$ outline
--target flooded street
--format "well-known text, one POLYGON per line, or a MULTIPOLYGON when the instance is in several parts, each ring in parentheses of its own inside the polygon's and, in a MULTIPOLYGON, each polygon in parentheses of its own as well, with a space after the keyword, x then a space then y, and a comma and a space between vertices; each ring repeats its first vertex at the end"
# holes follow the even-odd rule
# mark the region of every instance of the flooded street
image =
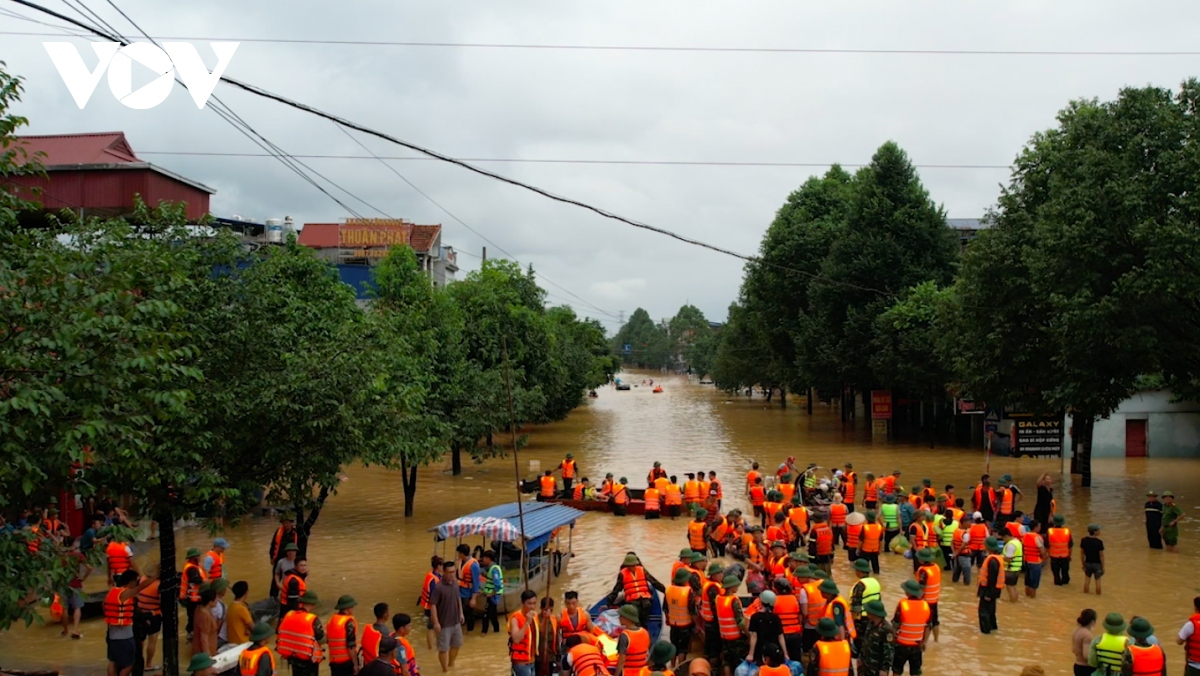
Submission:
MULTIPOLYGON (((1089 522, 1103 524, 1107 563, 1103 597, 1083 596, 1079 554, 1075 554, 1072 587, 1054 588, 1047 571, 1038 599, 999 603, 999 634, 983 637, 977 630, 975 588, 945 584, 940 606, 941 640, 926 652, 926 674, 1016 674, 1025 664, 1042 664, 1047 674, 1071 674, 1070 636, 1081 608, 1145 616, 1156 628, 1173 672, 1182 668, 1183 652, 1173 639, 1191 611, 1200 542, 1194 487, 1200 486, 1200 462, 1192 460, 1095 460, 1092 490, 1075 488, 1056 460, 993 458, 992 476, 1010 473, 1027 494, 1022 507, 1031 510, 1037 476, 1047 470, 1066 481, 1055 486, 1059 510, 1079 540, 1089 522), (1180 555, 1148 550, 1141 521, 1146 489, 1175 490, 1188 518, 1181 526, 1180 555)), ((787 456, 833 468, 850 460, 859 473, 902 470, 905 487, 928 476, 938 489, 950 482, 966 497, 985 467, 982 450, 872 442, 868 430, 844 430, 836 412, 818 405, 812 417, 800 406, 768 407, 762 398, 733 398, 681 378, 661 378, 666 392, 654 396, 647 387, 621 393, 606 387, 563 422, 530 431, 530 444, 519 456, 526 477, 532 460, 545 469, 555 467, 565 452, 574 452, 583 476, 598 480, 610 471, 640 488, 652 461, 659 460, 671 474, 714 469, 725 484, 725 507, 749 507, 741 489, 750 462, 757 459, 768 473, 787 456)), ((448 459, 420 472, 414 519, 403 519, 399 473, 355 466, 316 523, 309 546, 310 586, 324 601, 319 613, 326 618, 339 594, 353 594, 361 627, 375 602, 389 602, 393 612, 421 613, 415 602, 434 544, 429 527, 466 513, 515 498, 510 457, 467 466, 462 477, 450 477, 448 459)), ((663 582, 685 539, 685 523, 588 513, 572 534, 575 557, 567 574, 551 590, 560 605, 563 590, 576 589, 588 605, 611 588, 625 551, 636 550, 650 571, 663 582)), ((57 667, 79 673, 104 673, 103 623, 86 621, 80 642, 61 639, 58 626, 19 628, 0 634, 0 665, 13 668, 57 667)), ((253 518, 224 533, 232 544, 225 558, 231 580, 248 580, 252 601, 265 597, 269 586, 267 545, 277 523, 253 518)), ((462 674, 506 673, 507 655, 504 637, 469 635, 454 671, 462 674)), ((900 599, 899 584, 911 576, 911 564, 900 557, 885 556, 881 578, 888 609, 900 599)), ((425 674, 438 674, 437 660, 418 631, 412 638, 425 674)), ((208 549, 207 532, 190 528, 179 535, 180 552, 190 545, 208 549)), ((854 577, 840 551, 833 575, 847 597, 854 577)), ((138 557, 143 564, 158 557, 156 545, 138 557)), ((86 584, 90 591, 103 587, 102 571, 86 584)))

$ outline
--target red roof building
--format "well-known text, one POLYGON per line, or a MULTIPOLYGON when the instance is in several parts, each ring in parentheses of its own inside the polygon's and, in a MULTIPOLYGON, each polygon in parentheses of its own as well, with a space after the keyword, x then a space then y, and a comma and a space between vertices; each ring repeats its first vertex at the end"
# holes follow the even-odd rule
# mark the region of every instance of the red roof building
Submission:
POLYGON ((139 159, 122 132, 100 133, 18 137, 18 145, 27 155, 23 158, 18 151, 18 162, 39 161, 45 170, 46 176, 14 176, 9 179, 22 197, 40 202, 47 211, 70 209, 86 216, 114 217, 131 213, 136 194, 147 204, 156 207, 161 201, 186 202, 188 219, 197 220, 209 213, 210 197, 216 190, 139 159))
POLYGON ((441 244, 441 225, 421 225, 393 219, 349 219, 343 223, 306 223, 298 236, 298 243, 317 250, 322 258, 344 265, 368 265, 386 256, 391 247, 398 245, 408 245, 414 250, 421 268, 429 273, 435 285, 443 285, 452 281, 457 270, 456 255, 452 248, 441 244))

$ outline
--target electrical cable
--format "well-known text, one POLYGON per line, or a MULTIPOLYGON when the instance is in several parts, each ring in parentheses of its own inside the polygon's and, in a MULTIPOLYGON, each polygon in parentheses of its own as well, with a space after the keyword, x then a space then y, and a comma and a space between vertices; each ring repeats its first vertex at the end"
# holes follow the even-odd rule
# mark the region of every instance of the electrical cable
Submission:
MULTIPOLYGON (((229 41, 253 43, 313 45, 427 48, 478 49, 549 51, 587 51, 620 52, 774 54, 915 56, 1022 56, 1045 57, 1172 57, 1200 55, 1200 51, 1187 50, 1041 50, 926 49, 815 48, 702 46, 623 45, 529 43, 355 40, 196 36, 158 36, 162 40, 199 41, 229 41)), ((2 34, 40 36, 45 34, 34 32, 3 32, 2 34)))
MULTIPOLYGON (((239 89, 330 121, 343 127, 379 138, 408 149, 457 166, 477 174, 535 193, 553 201, 574 206, 606 218, 667 237, 687 244, 719 253, 745 261, 795 273, 811 279, 892 298, 900 298, 897 293, 865 286, 846 281, 830 279, 820 274, 768 262, 758 257, 744 254, 638 221, 571 198, 560 196, 542 188, 507 177, 359 124, 298 101, 228 76, 221 76, 221 80, 239 89)), ((10 0, 16 3, 69 22, 103 37, 108 37, 97 29, 27 0, 10 0)))
MULTIPOLYGON (((516 256, 508 252, 493 241, 466 223, 460 218, 418 187, 411 181, 383 159, 375 155, 372 150, 342 126, 337 124, 333 125, 365 151, 370 154, 393 173, 419 194, 465 228, 519 264, 521 263, 516 256)), ((598 307, 550 279, 540 272, 534 271, 541 279, 569 294, 589 308, 615 318, 617 315, 598 307)))

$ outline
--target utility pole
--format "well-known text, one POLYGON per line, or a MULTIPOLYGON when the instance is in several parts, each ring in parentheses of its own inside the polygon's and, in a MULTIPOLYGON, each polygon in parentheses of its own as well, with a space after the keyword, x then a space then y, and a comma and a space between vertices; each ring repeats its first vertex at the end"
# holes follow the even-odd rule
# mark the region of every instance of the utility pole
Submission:
POLYGON ((622 327, 623 327, 624 323, 624 312, 625 311, 621 310, 618 312, 619 318, 619 322, 622 327))
POLYGON ((482 261, 486 262, 487 258, 487 248, 486 246, 482 248, 482 261))

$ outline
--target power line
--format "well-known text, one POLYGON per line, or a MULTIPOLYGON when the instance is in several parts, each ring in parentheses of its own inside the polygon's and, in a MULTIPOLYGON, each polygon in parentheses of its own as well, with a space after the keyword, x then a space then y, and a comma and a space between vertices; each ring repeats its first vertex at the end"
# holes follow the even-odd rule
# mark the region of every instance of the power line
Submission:
MULTIPOLYGON (((234 78, 222 76, 220 80, 262 98, 272 100, 330 121, 343 127, 377 137, 408 149, 460 167, 477 174, 535 193, 553 201, 574 206, 609 219, 695 246, 753 263, 796 273, 814 280, 818 280, 844 287, 895 298, 900 296, 895 293, 840 280, 830 279, 819 274, 773 263, 699 240, 681 235, 666 229, 644 223, 571 198, 560 196, 539 187, 504 176, 345 119, 338 116, 234 78)), ((56 17, 104 37, 108 37, 97 29, 27 0, 11 0, 16 3, 56 17)))
MULTIPOLYGON (((486 163, 572 164, 587 165, 698 166, 733 167, 818 168, 829 167, 835 164, 849 168, 869 167, 869 163, 815 162, 722 161, 686 160, 615 160, 580 158, 497 158, 459 157, 460 161, 486 163)), ((328 154, 294 154, 293 157, 312 159, 385 160, 392 161, 439 161, 432 157, 328 154)), ((252 158, 271 156, 266 154, 207 151, 139 151, 139 154, 150 155, 232 157, 252 158)), ((916 169, 990 170, 1010 170, 1012 165, 988 164, 913 164, 916 169)))
MULTIPOLYGON (((1171 57, 1200 55, 1200 51, 1186 50, 1040 50, 926 49, 768 47, 632 45, 529 43, 357 40, 196 36, 157 36, 161 40, 200 41, 229 41, 250 43, 314 45, 424 48, 523 50, 544 51, 551 50, 621 52, 771 54, 918 56, 1023 56, 1046 57, 1171 57)), ((37 32, 5 31, 0 34, 13 35, 44 36, 48 34, 37 32)))

